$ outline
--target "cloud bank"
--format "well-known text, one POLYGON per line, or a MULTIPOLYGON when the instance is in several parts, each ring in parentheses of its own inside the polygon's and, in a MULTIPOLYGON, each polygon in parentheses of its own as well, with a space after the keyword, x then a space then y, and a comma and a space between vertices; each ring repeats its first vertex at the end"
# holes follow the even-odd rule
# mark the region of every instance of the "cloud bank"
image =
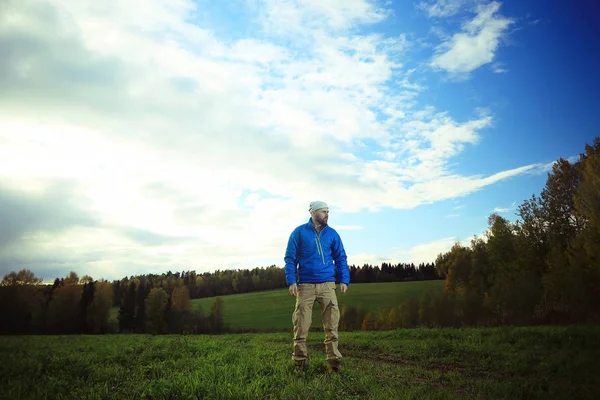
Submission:
MULTIPOLYGON (((474 111, 472 117, 459 121, 447 112, 419 103, 419 94, 427 88, 413 80, 413 70, 406 68, 410 43, 405 35, 389 36, 366 29, 388 19, 391 11, 369 0, 290 1, 276 0, 240 2, 241 16, 250 28, 222 38, 211 28, 201 4, 186 0, 147 0, 142 8, 133 0, 95 2, 88 0, 7 0, 0 15, 0 158, 1 205, 0 264, 3 272, 28 267, 51 275, 72 269, 98 277, 117 278, 127 274, 188 269, 204 270, 255 266, 259 260, 274 259, 280 264, 290 230, 307 219, 307 204, 314 199, 326 199, 336 214, 407 208, 464 195, 541 166, 527 165, 489 175, 462 176, 452 170, 452 159, 477 142, 493 122, 493 113, 474 111)), ((512 21, 498 15, 498 3, 480 7, 476 17, 439 49, 432 64, 451 72, 467 72, 493 60, 499 41, 512 21)), ((441 16, 453 13, 451 5, 432 13, 441 16)), ((361 255, 350 252, 350 262, 362 263, 361 255)), ((339 229, 356 230, 361 227, 349 225, 339 229)))

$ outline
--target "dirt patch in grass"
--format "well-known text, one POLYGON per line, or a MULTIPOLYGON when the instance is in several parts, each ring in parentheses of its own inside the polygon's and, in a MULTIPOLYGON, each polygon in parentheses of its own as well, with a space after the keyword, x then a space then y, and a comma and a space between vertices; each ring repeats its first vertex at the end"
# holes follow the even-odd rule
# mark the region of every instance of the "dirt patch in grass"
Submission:
MULTIPOLYGON (((479 365, 473 365, 474 360, 470 360, 472 365, 467 366, 459 364, 453 364, 433 363, 429 361, 417 361, 413 359, 385 354, 369 353, 350 347, 346 347, 344 353, 344 357, 349 358, 353 358, 375 362, 381 362, 396 365, 401 365, 428 370, 438 371, 444 373, 459 373, 467 377, 482 379, 497 379, 501 380, 510 379, 524 380, 524 377, 499 371, 494 371, 479 365)), ((324 353, 324 345, 312 344, 308 346, 310 350, 315 352, 324 353)))

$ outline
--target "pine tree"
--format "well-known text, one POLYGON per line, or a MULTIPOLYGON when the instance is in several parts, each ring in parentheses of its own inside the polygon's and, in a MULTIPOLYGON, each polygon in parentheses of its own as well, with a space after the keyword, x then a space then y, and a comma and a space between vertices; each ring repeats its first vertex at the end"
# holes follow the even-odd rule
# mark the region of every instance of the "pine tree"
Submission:
POLYGON ((121 304, 119 311, 118 319, 119 323, 119 328, 120 332, 133 332, 135 328, 136 295, 136 286, 135 282, 130 282, 127 287, 126 292, 121 304))

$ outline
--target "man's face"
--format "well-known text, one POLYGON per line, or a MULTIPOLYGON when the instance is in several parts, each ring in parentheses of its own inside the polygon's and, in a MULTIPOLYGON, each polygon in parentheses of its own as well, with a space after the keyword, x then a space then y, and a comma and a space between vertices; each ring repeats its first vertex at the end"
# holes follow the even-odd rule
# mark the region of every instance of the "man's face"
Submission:
POLYGON ((313 218, 320 224, 327 224, 329 211, 328 208, 322 208, 313 212, 313 218))

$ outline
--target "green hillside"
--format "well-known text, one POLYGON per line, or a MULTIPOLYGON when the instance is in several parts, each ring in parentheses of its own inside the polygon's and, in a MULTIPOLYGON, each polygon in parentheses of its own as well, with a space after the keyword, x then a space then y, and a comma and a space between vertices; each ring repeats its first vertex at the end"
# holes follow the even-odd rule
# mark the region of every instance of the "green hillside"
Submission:
MULTIPOLYGON (((277 290, 225 296, 223 297, 225 309, 224 314, 224 320, 226 325, 235 330, 249 330, 262 331, 291 329, 292 323, 292 314, 296 299, 290 295, 288 289, 277 290)), ((383 283, 355 284, 350 285, 348 292, 344 294, 339 293, 339 284, 337 293, 340 309, 344 307, 360 307, 366 311, 372 311, 380 309, 388 310, 392 307, 396 307, 402 302, 413 297, 418 297, 427 292, 434 294, 442 293, 443 281, 437 280, 435 281, 401 282, 383 283)), ((194 309, 199 303, 207 315, 210 311, 210 307, 215 297, 193 300, 194 309)), ((319 306, 315 301, 313 312, 313 327, 317 328, 321 326, 321 320, 319 306)))
MULTIPOLYGON (((296 299, 290 295, 288 289, 275 290, 223 296, 225 309, 224 314, 225 324, 235 330, 272 331, 291 329, 291 317, 296 299)), ((340 307, 360 307, 366 311, 372 311, 380 309, 388 310, 392 307, 396 307, 402 302, 414 297, 419 297, 425 293, 436 294, 441 293, 443 286, 443 280, 430 281, 352 284, 346 294, 339 293, 339 284, 337 293, 340 307)), ((211 297, 193 300, 193 307, 196 308, 200 304, 207 315, 210 311, 210 306, 216 298, 211 297)), ((315 303, 313 317, 313 327, 318 328, 321 324, 321 320, 318 303, 315 303)), ((117 321, 118 308, 112 308, 110 320, 117 321)))

